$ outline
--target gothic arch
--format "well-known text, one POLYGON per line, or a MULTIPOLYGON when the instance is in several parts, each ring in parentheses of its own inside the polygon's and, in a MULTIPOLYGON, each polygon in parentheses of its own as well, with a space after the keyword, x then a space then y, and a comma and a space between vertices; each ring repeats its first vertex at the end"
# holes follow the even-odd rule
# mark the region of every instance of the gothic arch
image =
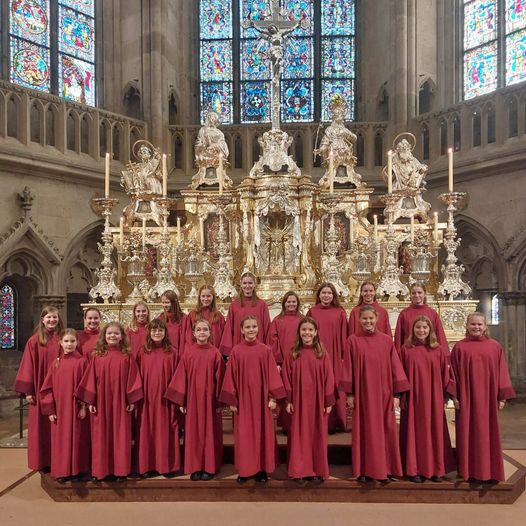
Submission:
POLYGON ((4 261, 0 268, 0 281, 17 275, 32 282, 36 294, 46 294, 50 292, 53 280, 51 269, 41 255, 27 248, 21 248, 9 254, 9 257, 4 261))
POLYGON ((418 88, 418 114, 428 113, 435 109, 435 102, 438 89, 437 84, 430 74, 422 74, 419 79, 418 88))
POLYGON ((124 113, 129 117, 140 120, 142 117, 142 103, 141 92, 138 80, 134 79, 126 84, 122 92, 122 97, 124 113))

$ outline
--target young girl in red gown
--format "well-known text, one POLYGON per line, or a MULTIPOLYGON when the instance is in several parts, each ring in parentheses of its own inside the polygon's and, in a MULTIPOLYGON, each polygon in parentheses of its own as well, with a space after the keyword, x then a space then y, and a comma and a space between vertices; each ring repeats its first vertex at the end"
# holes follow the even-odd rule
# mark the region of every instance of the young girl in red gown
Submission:
POLYGON ((84 313, 84 330, 77 332, 78 346, 80 353, 89 358, 94 348, 98 338, 100 330, 101 318, 101 312, 96 307, 89 307, 84 313))
POLYGON ((42 413, 47 416, 51 424, 51 476, 62 482, 68 479, 90 473, 90 430, 86 404, 75 398, 75 392, 88 366, 88 358, 80 353, 78 346, 77 333, 74 329, 68 328, 63 331, 60 340, 60 350, 59 355, 51 366, 40 390, 41 406, 42 413))
POLYGON ((286 405, 287 412, 292 416, 288 438, 288 476, 299 481, 306 480, 318 483, 329 477, 327 420, 335 401, 336 387, 330 359, 320 343, 317 322, 311 318, 303 318, 296 331, 296 342, 291 352, 285 354, 282 370, 282 377, 287 394, 286 405))
POLYGON ((143 301, 138 301, 133 308, 132 319, 126 331, 127 340, 129 343, 132 355, 136 357, 140 349, 142 349, 146 341, 148 331, 147 326, 150 320, 150 313, 147 304, 143 301))
POLYGON ((42 413, 40 405, 40 391, 49 369, 59 355, 59 335, 63 330, 63 325, 57 308, 50 306, 45 306, 42 310, 37 331, 27 342, 24 351, 13 389, 23 397, 29 403, 28 428, 28 467, 33 470, 45 470, 50 467, 51 459, 51 430, 49 418, 42 413))
POLYGON ((184 350, 184 328, 186 324, 186 317, 181 308, 177 294, 173 290, 168 290, 163 293, 161 297, 161 301, 163 309, 163 313, 158 317, 165 322, 167 327, 169 340, 172 347, 178 350, 180 355, 184 350))
POLYGON ((358 304, 351 310, 349 318, 348 333, 349 336, 361 330, 359 319, 360 308, 365 305, 370 305, 374 307, 378 315, 377 331, 378 330, 392 337, 392 333, 387 310, 376 302, 376 286, 373 282, 367 281, 361 284, 360 289, 360 299, 358 304))

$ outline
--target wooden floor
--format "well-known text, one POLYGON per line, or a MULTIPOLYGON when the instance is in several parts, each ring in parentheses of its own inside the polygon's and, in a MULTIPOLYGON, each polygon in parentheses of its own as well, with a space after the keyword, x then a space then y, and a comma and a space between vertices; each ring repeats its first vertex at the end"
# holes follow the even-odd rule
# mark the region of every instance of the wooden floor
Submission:
MULTIPOLYGON (((67 482, 62 484, 55 481, 48 475, 41 475, 41 485, 51 498, 58 502, 112 502, 116 501, 139 502, 287 502, 323 502, 346 503, 356 502, 389 503, 512 504, 525 490, 526 468, 510 457, 504 454, 507 481, 494 485, 471 485, 456 478, 454 473, 448 480, 438 483, 427 481, 419 485, 402 479, 383 485, 379 483, 362 484, 351 478, 349 463, 335 464, 330 465, 331 478, 320 485, 306 484, 302 486, 287 478, 285 466, 281 465, 266 485, 251 480, 241 485, 237 483, 235 470, 231 464, 225 464, 219 474, 211 481, 191 481, 187 475, 170 479, 159 477, 142 480, 129 479, 121 482, 67 482)), ((342 448, 330 446, 329 455, 332 460, 342 460, 342 448)), ((230 448, 225 448, 225 460, 231 456, 230 448)), ((349 447, 345 452, 348 459, 349 447)))

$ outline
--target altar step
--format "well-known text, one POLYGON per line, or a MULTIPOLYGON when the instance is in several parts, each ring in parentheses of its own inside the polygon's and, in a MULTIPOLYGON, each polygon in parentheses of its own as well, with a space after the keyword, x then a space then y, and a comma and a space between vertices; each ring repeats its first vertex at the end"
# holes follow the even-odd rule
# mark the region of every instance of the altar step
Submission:
MULTIPOLYGON (((402 479, 383 485, 376 482, 362 484, 351 478, 351 469, 349 464, 330 464, 331 478, 319 485, 308 482, 302 486, 287 478, 286 466, 282 463, 266 485, 251 480, 241 485, 236 482, 237 475, 232 464, 225 464, 218 475, 212 481, 191 481, 187 475, 169 479, 158 477, 147 479, 131 479, 113 482, 74 482, 58 483, 48 475, 41 475, 41 486, 53 500, 61 502, 110 502, 117 501, 140 502, 174 502, 178 501, 211 502, 223 501, 228 502, 264 501, 281 502, 360 502, 383 503, 432 503, 511 504, 525 491, 526 468, 505 454, 507 481, 494 485, 471 485, 459 479, 451 478, 440 483, 428 482, 417 484, 402 479)), ((334 458, 342 453, 330 445, 329 454, 334 458)), ((225 458, 231 452, 226 448, 225 458)), ((347 446, 345 453, 348 458, 349 450, 347 446)))

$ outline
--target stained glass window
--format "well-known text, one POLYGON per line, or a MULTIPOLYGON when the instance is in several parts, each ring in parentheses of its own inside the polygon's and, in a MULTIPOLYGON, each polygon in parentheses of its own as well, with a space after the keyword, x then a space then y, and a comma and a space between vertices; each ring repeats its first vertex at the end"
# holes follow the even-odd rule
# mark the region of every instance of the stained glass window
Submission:
POLYGON ((499 87, 513 84, 526 80, 526 0, 464 0, 463 8, 464 50, 463 66, 464 86, 464 95, 466 99, 489 93, 499 87), (505 75, 498 75, 501 71, 505 75), (501 64, 503 58, 505 63, 501 64))
POLYGON ((57 93, 62 97, 91 105, 95 105, 95 0, 9 0, 10 77, 11 81, 33 89, 57 93))
POLYGON ((3 350, 14 349, 16 342, 16 319, 15 290, 10 284, 4 284, 0 289, 0 327, 1 349, 3 350))
MULTIPOLYGON (((286 122, 305 122, 321 118, 329 120, 327 97, 339 93, 346 97, 348 104, 348 119, 354 118, 355 41, 355 0, 340 1, 330 0, 280 0, 281 13, 291 20, 300 20, 304 23, 290 34, 284 46, 281 65, 282 76, 280 88, 281 100, 281 121, 286 122)), ((272 74, 269 43, 252 27, 243 27, 243 22, 249 20, 256 21, 268 18, 271 13, 271 0, 200 0, 199 8, 200 20, 200 44, 201 122, 213 102, 222 109, 222 122, 261 123, 270 122, 271 82, 272 74), (216 90, 219 83, 221 94, 216 90), (233 91, 234 84, 240 88, 233 91)))

